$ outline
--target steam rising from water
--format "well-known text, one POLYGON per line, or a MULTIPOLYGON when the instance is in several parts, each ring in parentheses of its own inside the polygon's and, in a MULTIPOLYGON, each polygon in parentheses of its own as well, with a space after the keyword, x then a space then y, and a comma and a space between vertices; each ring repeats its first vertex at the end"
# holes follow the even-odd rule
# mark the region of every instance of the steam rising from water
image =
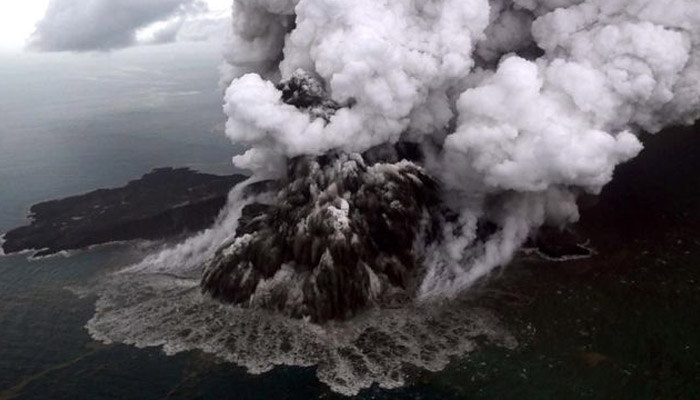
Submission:
POLYGON ((167 248, 160 252, 147 257, 141 262, 125 269, 121 272, 126 274, 133 273, 166 274, 184 277, 194 277, 201 273, 201 267, 221 244, 229 240, 234 236, 242 210, 249 202, 255 200, 255 196, 245 197, 243 193, 248 185, 255 182, 252 178, 237 185, 229 194, 226 207, 220 214, 212 227, 181 243, 171 248, 167 248))
MULTIPOLYGON (((616 166, 636 156, 643 149, 636 135, 643 131, 656 132, 668 125, 691 123, 700 116, 700 3, 694 0, 311 0, 234 0, 233 35, 226 50, 224 71, 226 132, 233 142, 249 144, 250 151, 233 159, 238 167, 252 169, 255 179, 284 177, 287 164, 298 156, 314 158, 329 153, 360 154, 378 146, 407 142, 418 144, 424 157, 417 167, 441 183, 441 203, 447 211, 436 238, 426 243, 421 256, 423 277, 417 289, 420 299, 454 298, 497 267, 508 263, 527 238, 542 225, 564 225, 578 220, 577 195, 598 192, 611 180, 616 166), (282 83, 302 74, 314 77, 332 105, 332 113, 287 102, 282 83), (493 227, 487 236, 479 233, 485 221, 493 227)), ((350 393, 375 381, 389 387, 401 383, 398 364, 406 362, 432 369, 440 368, 449 354, 460 354, 472 347, 471 337, 482 334, 512 344, 484 311, 461 310, 458 302, 435 311, 375 310, 335 330, 333 323, 323 328, 254 311, 245 311, 213 302, 199 294, 197 282, 203 264, 225 243, 235 243, 235 228, 244 202, 236 191, 217 226, 114 277, 98 302, 98 313, 88 326, 95 337, 144 345, 165 345, 168 352, 197 347, 261 372, 276 364, 319 365, 319 377, 336 389, 350 393), (378 359, 358 343, 364 334, 391 338, 378 359), (437 344, 437 351, 423 358, 426 343, 437 344)))
POLYGON ((428 254, 422 292, 424 298, 457 294, 498 266, 507 263, 529 234, 543 224, 565 224, 578 220, 576 197, 580 192, 598 193, 612 178, 615 167, 637 155, 642 147, 635 134, 641 130, 656 132, 666 125, 689 123, 697 119, 700 106, 700 3, 693 0, 558 0, 554 1, 510 0, 379 0, 238 0, 234 2, 234 31, 227 53, 225 111, 229 118, 226 133, 233 141, 249 143, 253 149, 234 160, 237 165, 268 176, 289 157, 321 154, 333 149, 359 153, 379 144, 411 141, 420 143, 427 156, 425 168, 444 185, 444 201, 460 218, 444 228, 445 233, 428 254), (317 76, 337 104, 347 104, 326 121, 286 103, 273 83, 290 78, 300 69, 317 76), (499 228, 487 243, 479 243, 476 232, 479 219, 494 221, 499 228))

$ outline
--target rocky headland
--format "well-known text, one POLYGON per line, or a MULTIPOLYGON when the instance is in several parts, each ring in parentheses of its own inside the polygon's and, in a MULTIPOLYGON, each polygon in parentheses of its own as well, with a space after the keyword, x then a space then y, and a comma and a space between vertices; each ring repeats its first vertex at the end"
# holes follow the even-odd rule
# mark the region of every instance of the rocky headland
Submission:
POLYGON ((29 224, 12 230, 5 234, 2 249, 7 254, 36 250, 35 256, 46 256, 66 250, 74 250, 105 243, 138 239, 155 240, 201 230, 211 225, 226 202, 229 191, 237 184, 246 179, 243 175, 220 176, 201 173, 185 168, 158 168, 120 188, 96 190, 85 194, 39 203, 30 207, 29 224))

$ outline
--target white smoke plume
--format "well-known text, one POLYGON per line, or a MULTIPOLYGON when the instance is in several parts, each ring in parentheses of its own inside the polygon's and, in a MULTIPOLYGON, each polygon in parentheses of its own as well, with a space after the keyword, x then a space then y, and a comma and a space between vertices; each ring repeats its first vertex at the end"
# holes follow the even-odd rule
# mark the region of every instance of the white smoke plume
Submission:
POLYGON ((203 231, 183 242, 175 246, 149 256, 139 263, 120 271, 127 274, 147 272, 154 274, 166 274, 183 278, 197 276, 201 273, 201 266, 217 249, 223 243, 230 240, 234 237, 241 211, 253 198, 246 199, 243 193, 247 185, 251 183, 250 179, 238 185, 229 193, 225 210, 220 214, 212 227, 203 231))
POLYGON ((700 3, 694 0, 355 0, 234 0, 233 33, 227 48, 225 111, 229 118, 226 131, 231 140, 252 146, 246 154, 235 158, 235 163, 261 176, 274 176, 287 158, 303 155, 319 155, 331 150, 362 152, 380 144, 410 141, 421 143, 426 154, 425 168, 443 184, 444 202, 460 217, 445 225, 442 239, 428 249, 421 293, 424 297, 457 294, 511 259, 520 246, 541 224, 564 224, 578 220, 576 197, 580 192, 598 193, 612 178, 616 166, 636 156, 643 149, 637 135, 644 131, 654 133, 668 125, 693 123, 700 115, 700 3), (316 117, 283 102, 277 83, 292 77, 300 69, 319 78, 332 99, 343 107, 327 119, 316 117), (485 240, 478 239, 477 222, 484 217, 496 223, 498 229, 485 240))

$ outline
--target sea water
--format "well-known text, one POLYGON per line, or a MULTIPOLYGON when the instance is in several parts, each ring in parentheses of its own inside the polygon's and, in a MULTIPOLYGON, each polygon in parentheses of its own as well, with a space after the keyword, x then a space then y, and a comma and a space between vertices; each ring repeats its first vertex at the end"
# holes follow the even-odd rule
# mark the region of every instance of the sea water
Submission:
MULTIPOLYGON (((391 369, 405 360, 409 365, 400 388, 382 389, 376 385, 359 392, 359 399, 391 399, 700 398, 700 332, 695 314, 700 293, 700 219, 697 168, 698 135, 686 130, 681 144, 639 161, 647 167, 622 169, 599 216, 584 214, 584 221, 592 221, 592 244, 600 250, 595 258, 558 264, 522 258, 479 288, 482 307, 450 309, 430 326, 418 315, 401 309, 388 318, 365 316, 355 327, 375 327, 382 318, 399 331, 419 318, 418 332, 438 328, 449 334, 437 338, 473 352, 442 353, 435 373, 416 368, 411 351, 383 355, 391 369), (491 316, 479 318, 479 312, 495 313, 513 332, 513 339, 497 333, 504 345, 494 346, 475 340, 459 342, 472 331, 443 329, 445 321, 488 321, 491 316)), ((139 281, 127 281, 129 296, 122 303, 117 291, 95 291, 107 282, 115 289, 125 282, 110 280, 111 274, 143 259, 154 247, 134 243, 107 246, 31 261, 26 255, 0 256, 0 399, 319 399, 343 398, 331 389, 333 373, 313 365, 325 360, 315 357, 313 349, 340 351, 344 335, 333 336, 297 321, 290 325, 269 316, 249 316, 245 311, 216 307, 195 294, 196 277, 176 284, 151 273, 139 281), (287 333, 292 327, 307 347, 307 364, 264 347, 274 345, 284 351, 285 342, 265 341, 240 324, 241 320, 287 333), (233 339, 244 351, 233 352, 224 339, 233 339), (200 332, 217 340, 206 342, 194 335, 200 332)), ((134 53, 82 58, 0 58, 0 233, 26 222, 27 208, 36 202, 105 187, 116 187, 158 166, 189 166, 206 172, 231 173, 230 157, 239 150, 222 136, 221 94, 217 86, 218 49, 204 49, 186 62, 172 62, 167 53, 157 62, 134 53)), ((363 346, 381 348, 382 335, 373 335, 363 346)), ((394 376, 380 376, 376 379, 391 387, 394 376)), ((417 336, 402 332, 408 343, 417 336)))

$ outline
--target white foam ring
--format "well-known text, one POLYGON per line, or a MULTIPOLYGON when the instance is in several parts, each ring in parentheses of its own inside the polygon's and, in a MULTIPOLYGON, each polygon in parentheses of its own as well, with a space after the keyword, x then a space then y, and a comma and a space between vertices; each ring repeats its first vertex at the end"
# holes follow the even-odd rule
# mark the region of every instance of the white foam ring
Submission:
POLYGON ((86 325, 93 338, 106 343, 118 342, 143 347, 161 346, 168 355, 190 350, 199 350, 244 367, 252 374, 264 373, 279 365, 296 366, 316 366, 318 378, 333 390, 346 395, 353 395, 375 383, 384 388, 396 388, 405 384, 404 366, 408 364, 431 371, 438 371, 446 367, 452 357, 462 355, 475 349, 477 338, 483 338, 492 343, 510 348, 518 344, 489 311, 455 302, 441 307, 414 307, 386 310, 372 310, 349 322, 328 324, 321 326, 257 310, 243 309, 222 304, 201 294, 198 280, 154 273, 123 273, 114 275, 101 287, 94 317, 86 325))
POLYGON ((596 249, 590 245, 590 239, 582 243, 578 243, 576 246, 579 248, 586 250, 588 254, 569 255, 555 256, 550 256, 543 252, 537 248, 527 248, 525 247, 521 248, 521 253, 525 255, 534 255, 545 261, 563 263, 561 262, 566 262, 582 260, 591 258, 597 255, 598 253, 596 249))

